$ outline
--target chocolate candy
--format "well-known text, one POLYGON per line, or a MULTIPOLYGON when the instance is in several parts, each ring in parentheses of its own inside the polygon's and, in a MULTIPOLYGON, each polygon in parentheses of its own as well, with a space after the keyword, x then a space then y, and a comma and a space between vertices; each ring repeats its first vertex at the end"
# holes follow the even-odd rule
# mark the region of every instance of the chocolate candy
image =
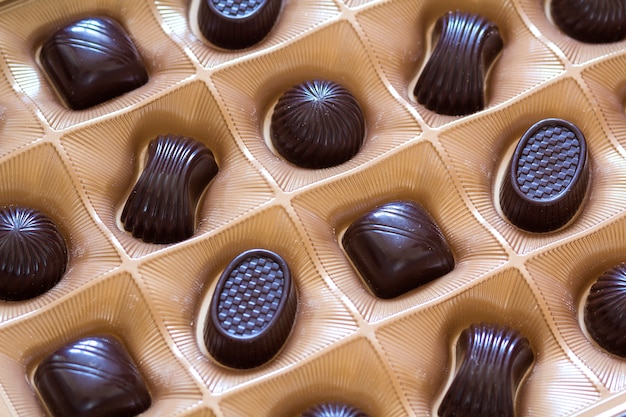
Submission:
POLYGON ((0 209, 0 299, 11 301, 26 300, 37 296, 47 291, 57 284, 65 272, 68 259, 67 249, 63 237, 57 227, 47 216, 35 209, 22 207, 10 206, 0 209))
POLYGON ((331 402, 314 406, 302 413, 300 417, 369 417, 366 413, 353 406, 337 402, 331 402))
POLYGON ((200 30, 207 40, 218 47, 235 50, 250 47, 261 41, 271 30, 278 16, 281 6, 282 0, 201 0, 199 10, 198 22, 200 30))
POLYGON ((515 417, 515 396, 519 383, 534 359, 534 354, 527 339, 516 330, 506 326, 482 323, 472 325, 461 333, 457 347, 457 356, 462 357, 460 366, 438 409, 438 416, 443 417, 469 417, 482 416, 515 417))
POLYGON ((620 41, 626 37, 626 0, 603 0, 599 1, 581 0, 551 0, 550 5, 550 11, 555 24, 567 35, 579 41, 594 44, 620 41))
POLYGON ((82 110, 96 105, 140 87, 148 81, 148 74, 141 58, 133 43, 120 24, 111 18, 99 16, 77 21, 57 31, 43 44, 40 54, 40 62, 51 82, 69 107, 74 110, 82 110))
POLYGON ((365 126, 363 114, 357 101, 349 91, 335 82, 323 80, 314 80, 304 82, 286 91, 278 101, 271 119, 271 141, 277 152, 288 161, 305 168, 325 168, 341 164, 353 157, 359 150, 363 142, 365 134, 365 126))
POLYGON ((372 292, 378 297, 387 299, 399 296, 446 274, 454 268, 455 261, 445 238, 429 214, 419 204, 409 201, 396 201, 382 205, 363 215, 350 225, 343 236, 342 242, 345 250, 354 265, 372 292))
POLYGON ((503 212, 510 222, 522 229, 532 232, 548 232, 558 229, 570 221, 578 211, 584 198, 589 183, 589 173, 586 142, 583 134, 573 123, 560 119, 544 119, 531 127, 520 139, 501 185, 500 194, 500 204, 503 212))
POLYGON ((603 273, 592 286, 586 301, 584 313, 584 321, 589 334, 598 345, 609 352, 626 359, 626 323, 624 319, 626 315, 626 263, 621 263, 603 273))
POLYGON ((294 322, 297 306, 297 295, 287 263, 276 253, 262 249, 252 249, 244 252, 231 261, 220 277, 213 295, 204 329, 204 338, 209 353, 219 362, 229 367, 243 369, 256 367, 265 363, 275 356, 285 343, 294 322))
POLYGON ((195 217, 196 207, 200 197, 207 185, 218 172, 218 167, 210 150, 201 143, 191 138, 169 134, 165 136, 159 136, 149 143, 146 165, 144 170, 127 200, 122 212, 121 219, 126 230, 147 243, 176 243, 191 237, 195 230, 195 217))
POLYGON ((481 16, 465 12, 456 11, 447 13, 437 20, 433 36, 438 39, 432 54, 419 77, 414 92, 418 102, 430 110, 446 115, 467 115, 481 110, 485 107, 484 84, 489 67, 503 47, 503 43, 496 25, 481 16))
POLYGON ((122 417, 136 416, 149 408, 151 404, 151 397, 135 364, 120 342, 111 336, 85 338, 64 346, 47 357, 37 368, 34 375, 34 383, 43 401, 54 417, 105 417, 109 416, 122 417))

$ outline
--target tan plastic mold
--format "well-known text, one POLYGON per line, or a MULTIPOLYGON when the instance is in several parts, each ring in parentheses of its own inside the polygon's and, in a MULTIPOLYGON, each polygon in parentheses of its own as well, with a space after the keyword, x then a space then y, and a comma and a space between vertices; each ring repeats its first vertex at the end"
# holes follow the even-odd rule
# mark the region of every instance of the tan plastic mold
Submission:
POLYGON ((602 271, 626 260, 626 41, 593 46, 572 40, 559 31, 546 14, 550 0, 417 0, 285 0, 275 28, 260 44, 239 52, 217 49, 203 40, 193 20, 199 0, 61 0, 15 0, 0 2, 0 205, 21 204, 41 210, 58 224, 69 245, 69 268, 57 286, 39 297, 21 302, 0 302, 0 416, 38 416, 44 412, 30 378, 41 360, 57 348, 82 336, 111 334, 120 339, 139 367, 154 400, 145 416, 209 417, 264 416, 292 417, 318 402, 343 400, 374 416, 433 416, 452 379, 457 338, 468 325, 483 321, 513 326, 527 337, 536 357, 517 394, 517 416, 617 416, 626 412, 626 361, 606 353, 587 336, 581 316, 589 288, 602 271), (202 329, 218 276, 239 252, 260 247, 277 252, 289 263, 299 300, 294 327, 285 345, 268 364, 249 370, 231 370, 213 361, 203 342, 202 329), (584 132, 589 149, 590 189, 579 215, 563 229, 547 234, 524 233, 501 215, 497 190, 518 138, 536 121, 550 117, 567 118, 584 132), (416 201, 429 212, 449 242, 457 264, 451 273, 397 298, 385 301, 370 294, 342 248, 341 237, 352 221, 380 204, 401 199, 416 201), (112 16, 126 29, 146 63, 150 78, 144 86, 85 111, 69 111, 50 85, 36 59, 39 46, 54 29, 77 18, 99 14, 112 16), (192 238, 174 245, 147 244, 124 231, 118 217, 143 167, 147 145, 156 135, 169 133, 194 137, 212 150, 220 170, 199 202, 196 231, 192 238), (284 90, 310 78, 327 78, 348 87, 362 107, 367 125, 364 145, 352 160, 329 169, 306 170, 287 163, 268 146, 271 109, 284 90), (485 110, 465 117, 438 115, 416 102, 412 90, 420 70, 430 56, 434 22, 445 12, 457 8, 481 14, 498 24, 505 46, 488 74, 485 110))

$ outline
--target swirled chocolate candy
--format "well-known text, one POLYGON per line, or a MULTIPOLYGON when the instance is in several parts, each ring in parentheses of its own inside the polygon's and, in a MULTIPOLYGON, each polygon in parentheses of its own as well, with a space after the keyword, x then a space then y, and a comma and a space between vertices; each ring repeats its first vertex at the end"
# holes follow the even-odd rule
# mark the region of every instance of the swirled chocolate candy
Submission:
POLYGON ((191 138, 169 134, 165 136, 159 136, 149 144, 146 164, 144 170, 127 200, 122 212, 121 219, 126 230, 147 243, 176 243, 191 237, 195 230, 195 212, 200 196, 219 170, 211 151, 200 142, 191 138))
POLYGON ((200 30, 207 40, 216 46, 233 50, 246 48, 256 44, 269 34, 277 19, 281 6, 282 0, 201 0, 199 10, 198 22, 200 30))
POLYGON ((560 119, 544 119, 531 127, 520 139, 501 185, 500 194, 500 204, 503 212, 510 222, 522 229, 532 232, 547 232, 555 230, 563 226, 573 218, 580 208, 588 187, 589 175, 586 140, 583 134, 573 123, 560 119))
POLYGON ((302 413, 300 417, 368 417, 368 415, 356 407, 350 405, 337 402, 328 402, 330 403, 325 403, 314 406, 302 413))
POLYGON ((609 352, 626 359, 626 318, 626 264, 622 263, 602 273, 592 286, 586 301, 584 312, 584 321, 589 334, 598 345, 609 352))
POLYGON ((378 207, 360 217, 349 226, 344 235, 342 241, 345 250, 354 265, 372 292, 378 297, 387 299, 399 296, 446 274, 454 268, 455 262, 452 253, 444 236, 427 211, 418 204, 408 201, 394 201, 378 207))
POLYGON ((297 293, 287 263, 276 253, 262 249, 253 249, 242 253, 230 262, 220 277, 211 301, 204 329, 204 338, 209 353, 219 362, 232 368, 245 369, 260 366, 268 361, 277 354, 286 341, 294 323, 297 306, 297 293))
POLYGON ((34 376, 34 383, 42 400, 54 417, 130 417, 138 415, 148 409, 151 404, 151 398, 141 375, 132 359, 118 340, 109 336, 85 338, 69 344, 59 349, 43 360, 36 370, 34 376))
POLYGON ((556 25, 567 35, 579 41, 593 44, 614 42, 622 40, 626 37, 626 0, 603 0, 599 1, 579 0, 551 0, 550 5, 551 15, 556 25))
POLYGON ((111 18, 99 16, 77 21, 59 30, 50 37, 43 45, 40 52, 40 62, 51 82, 69 107, 74 110, 82 110, 96 105, 140 87, 148 81, 148 74, 141 58, 133 43, 121 25, 111 18))
POLYGON ((455 376, 438 409, 438 416, 443 417, 515 417, 515 397, 519 383, 533 361, 534 355, 527 339, 516 330, 506 326, 482 323, 472 325, 461 333, 457 347, 457 354, 461 359, 461 363, 455 376))
POLYGON ((482 110, 485 105, 485 78, 490 66, 503 47, 503 43, 496 25, 481 16, 465 12, 456 11, 447 13, 437 21, 433 35, 437 40, 434 50, 418 79, 414 92, 418 102, 430 110, 446 115, 467 115, 482 110))
POLYGON ((66 244, 58 228, 47 216, 35 209, 15 206, 11 206, 0 209, 0 299, 11 301, 25 300, 39 295, 47 291, 57 284, 65 272, 68 259, 66 244))
POLYGON ((286 91, 276 104, 271 120, 271 139, 273 145, 280 155, 288 161, 303 168, 323 168, 335 166, 347 161, 359 151, 365 137, 365 122, 359 103, 349 91, 335 82, 323 80, 313 80, 301 83, 286 91))

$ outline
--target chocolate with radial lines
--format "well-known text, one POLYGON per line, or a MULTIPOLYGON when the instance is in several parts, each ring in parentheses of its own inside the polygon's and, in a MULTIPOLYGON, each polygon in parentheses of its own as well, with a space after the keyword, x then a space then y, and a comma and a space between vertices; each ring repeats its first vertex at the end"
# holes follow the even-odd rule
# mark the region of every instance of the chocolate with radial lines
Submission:
POLYGON ((359 409, 353 406, 339 402, 329 402, 316 405, 303 412, 300 417, 369 417, 368 415, 359 409))
POLYGON ((386 299, 397 297, 446 274, 453 270, 455 263, 454 258, 446 239, 428 212, 419 204, 409 201, 394 201, 380 206, 356 219, 347 229, 342 240, 343 246, 353 264, 374 295, 386 299))
POLYGON ((438 19, 432 36, 438 39, 431 55, 418 79, 414 92, 418 102, 430 110, 445 115, 467 115, 482 110, 485 106, 485 78, 490 66, 503 47, 503 42, 497 26, 487 19, 472 13, 457 11, 450 11, 438 19))
POLYGON ((179 242, 191 237, 195 231, 195 213, 200 197, 219 169, 211 151, 203 143, 191 138, 169 134, 164 136, 159 136, 150 142, 145 167, 126 202, 121 215, 121 220, 126 230, 146 242, 162 244, 179 242))
POLYGON ((276 104, 271 120, 271 136, 272 144, 281 156, 291 163, 304 168, 318 169, 335 166, 350 160, 359 150, 365 137, 365 123, 363 113, 355 97, 345 88, 336 82, 324 80, 313 80, 304 82, 285 91, 276 104))
POLYGON ((85 337, 62 347, 43 360, 36 369, 33 380, 40 396, 53 417, 132 417, 144 412, 150 407, 152 400, 140 372, 122 344, 116 338, 109 336, 85 337))
POLYGON ((620 41, 626 38, 626 0, 603 0, 599 1, 579 0, 551 0, 550 5, 550 10, 554 23, 568 36, 579 41, 592 44, 609 43, 620 41))
POLYGON ((133 42, 119 23, 110 17, 97 16, 79 20, 60 29, 47 39, 42 46, 40 53, 40 62, 51 82, 69 107, 74 110, 82 110, 107 101, 142 86, 148 81, 149 77, 143 61, 133 42))
POLYGON ((44 214, 35 209, 17 206, 8 206, 0 209, 0 300, 17 301, 26 300, 40 295, 49 290, 59 282, 66 270, 68 259, 68 253, 65 240, 55 223, 44 214))
POLYGON ((198 15, 198 23, 200 30, 206 39, 216 46, 227 49, 236 50, 253 46, 258 43, 270 33, 276 21, 281 8, 282 0, 201 0, 198 15))

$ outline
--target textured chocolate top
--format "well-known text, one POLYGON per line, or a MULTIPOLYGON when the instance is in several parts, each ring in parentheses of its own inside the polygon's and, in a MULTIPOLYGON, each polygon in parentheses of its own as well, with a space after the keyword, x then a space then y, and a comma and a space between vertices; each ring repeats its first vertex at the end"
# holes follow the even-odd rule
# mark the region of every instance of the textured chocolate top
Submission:
POLYGON ((622 263, 603 273, 592 286, 586 301, 584 313, 584 321, 590 336, 596 341, 599 346, 611 353, 626 359, 626 323, 624 319, 626 315, 626 264, 622 263))
POLYGON ((176 243, 191 237, 195 231, 195 213, 200 196, 219 170, 211 151, 202 143, 191 138, 169 134, 165 136, 159 136, 149 144, 145 168, 128 198, 121 214, 121 219, 126 230, 146 242, 155 243, 176 243))
POLYGON ((47 291, 57 284, 65 272, 68 259, 67 249, 63 237, 57 227, 47 216, 35 209, 12 206, 0 209, 0 299, 14 301, 30 299, 47 291))
POLYGON ((238 256, 226 267, 217 284, 209 310, 209 316, 206 321, 204 334, 206 346, 213 357, 222 364, 235 368, 252 368, 263 364, 275 356, 284 344, 291 330, 295 317, 297 305, 297 296, 287 263, 276 253, 260 249, 245 251, 238 256))
POLYGON ((301 414, 301 417, 368 417, 368 415, 354 406, 337 402, 331 402, 329 403, 320 404, 310 408, 301 414))
POLYGON ((619 41, 626 37, 626 0, 599 0, 595 1, 585 0, 551 0, 550 5, 550 11, 555 24, 567 35, 579 41, 589 43, 607 43, 619 41))
POLYGON ((361 276, 374 294, 381 298, 391 298, 399 296, 446 274, 454 268, 455 262, 451 251, 445 238, 432 218, 419 204, 408 201, 395 201, 380 206, 360 217, 351 224, 343 236, 342 242, 346 252, 361 276))
POLYGON ((43 401, 54 417, 133 417, 147 410, 151 404, 151 397, 135 364, 119 341, 109 335, 100 337, 89 337, 64 346, 50 355, 38 366, 34 375, 34 383, 43 401))
POLYGON ((274 25, 280 11, 282 0, 201 0, 198 19, 199 28, 207 40, 216 46, 228 49, 242 49, 255 45, 268 35, 274 25))
POLYGON ((440 114, 451 115, 467 115, 483 109, 485 105, 485 78, 489 67, 503 47, 503 43, 496 25, 481 16, 465 12, 456 11, 446 13, 437 21, 433 36, 438 38, 432 54, 418 79, 414 92, 419 103, 440 114))
POLYGON ((544 119, 531 127, 524 135, 517 146, 502 183, 500 193, 500 202, 503 213, 515 225, 525 230, 533 232, 546 232, 558 229, 570 221, 580 208, 588 187, 589 177, 586 142, 583 134, 574 124, 561 119, 544 119))
POLYGON ((79 20, 57 31, 43 44, 40 54, 40 61, 50 80, 72 110, 82 110, 99 104, 142 86, 148 81, 148 74, 141 58, 133 43, 121 25, 111 18, 100 16, 79 20))
POLYGON ((286 91, 277 102, 271 121, 271 140, 278 153, 288 161, 305 168, 324 168, 338 165, 349 160, 359 151, 365 137, 365 122, 359 103, 347 89, 335 82, 323 80, 314 80, 304 82, 286 91))
POLYGON ((443 417, 465 417, 488 416, 515 417, 515 396, 519 383, 534 359, 534 354, 527 339, 516 330, 503 325, 482 323, 472 325, 461 333, 457 346, 458 356, 462 356, 462 361, 458 370, 438 409, 438 416, 443 417))

